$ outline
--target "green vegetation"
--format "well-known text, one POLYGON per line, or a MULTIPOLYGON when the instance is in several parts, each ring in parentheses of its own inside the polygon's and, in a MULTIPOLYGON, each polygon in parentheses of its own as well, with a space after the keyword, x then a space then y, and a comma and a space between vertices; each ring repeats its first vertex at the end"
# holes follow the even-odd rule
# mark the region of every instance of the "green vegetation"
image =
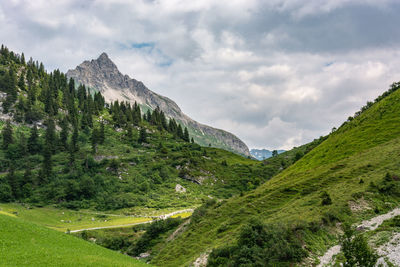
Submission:
POLYGON ((0 169, 0 201, 28 203, 37 206, 55 205, 59 208, 109 210, 140 208, 151 208, 158 209, 191 207, 199 205, 209 196, 220 198, 228 198, 256 188, 278 172, 281 167, 277 165, 270 166, 218 149, 202 147, 190 141, 190 131, 174 120, 168 120, 160 109, 142 111, 137 104, 131 105, 124 102, 105 103, 100 92, 92 92, 83 85, 79 85, 57 70, 47 74, 42 64, 31 60, 25 61, 22 56, 14 53, 3 46, 0 50, 0 91, 4 92, 2 102, 4 114, 11 120, 0 123, 1 132, 0 169), (186 189, 186 193, 175 192, 175 187, 178 183, 186 189))
POLYGON ((177 218, 170 218, 163 220, 157 220, 149 224, 142 224, 131 227, 95 230, 91 231, 84 231, 73 234, 85 240, 89 240, 104 247, 132 256, 139 256, 143 253, 151 252, 150 256, 145 258, 148 260, 155 256, 166 241, 176 229, 184 220, 179 217, 177 218))
POLYGON ((355 234, 355 230, 349 225, 345 225, 344 229, 344 233, 341 239, 342 251, 344 255, 345 260, 344 262, 344 266, 357 266, 374 267, 378 259, 378 255, 372 251, 363 235, 361 234, 355 234))
POLYGON ((129 257, 79 239, 70 235, 65 234, 30 223, 23 220, 0 214, 0 258, 2 266, 150 266, 129 257))
POLYGON ((257 221, 250 221, 250 223, 242 228, 236 245, 213 250, 208 259, 208 266, 283 266, 291 266, 293 262, 299 262, 308 254, 303 248, 299 236, 301 231, 296 232, 295 230, 276 225, 264 225, 257 221))
POLYGON ((123 214, 116 213, 110 214, 99 213, 88 210, 76 211, 72 210, 48 207, 37 208, 27 205, 23 206, 18 204, 0 204, 0 212, 11 214, 14 216, 33 223, 60 231, 65 232, 68 230, 74 230, 90 228, 121 225, 148 222, 153 219, 149 217, 141 217, 127 216, 123 214))
POLYGON ((399 194, 396 194, 399 182, 400 167, 395 160, 400 149, 400 119, 398 115, 400 111, 400 84, 393 84, 389 91, 374 104, 370 104, 354 117, 328 136, 325 140, 275 177, 261 185, 255 190, 219 203, 202 208, 193 214, 193 218, 197 216, 182 234, 166 246, 152 262, 159 265, 168 266, 187 265, 202 254, 213 248, 223 248, 228 244, 236 244, 242 228, 249 223, 252 218, 257 218, 265 224, 279 223, 293 227, 301 226, 305 230, 302 239, 311 256, 316 257, 337 241, 335 223, 340 222, 355 222, 392 209, 400 203, 399 194), (364 200, 370 209, 350 209, 350 202, 358 202, 364 200), (324 190, 333 204, 322 205, 324 190), (387 172, 391 173, 391 179, 387 178, 387 172))

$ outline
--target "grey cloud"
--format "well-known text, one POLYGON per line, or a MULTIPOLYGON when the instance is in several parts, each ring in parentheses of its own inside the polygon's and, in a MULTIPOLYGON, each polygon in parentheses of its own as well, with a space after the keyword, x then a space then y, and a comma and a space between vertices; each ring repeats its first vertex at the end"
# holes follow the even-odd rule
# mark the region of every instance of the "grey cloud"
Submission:
POLYGON ((105 50, 124 73, 142 81, 151 89, 175 100, 188 115, 201 122, 228 130, 236 134, 252 147, 288 148, 302 144, 329 132, 332 127, 338 126, 364 104, 384 91, 392 81, 400 80, 399 16, 400 4, 393 0, 328 0, 322 2, 318 0, 224 1, 213 1, 209 0, 180 2, 170 1, 126 1, 120 0, 72 1, 29 1, 16 0, 0 2, 1 40, 11 48, 43 61, 49 69, 59 68, 64 71, 75 66, 84 60, 96 57, 105 50), (137 44, 151 44, 151 49, 140 49, 137 44))

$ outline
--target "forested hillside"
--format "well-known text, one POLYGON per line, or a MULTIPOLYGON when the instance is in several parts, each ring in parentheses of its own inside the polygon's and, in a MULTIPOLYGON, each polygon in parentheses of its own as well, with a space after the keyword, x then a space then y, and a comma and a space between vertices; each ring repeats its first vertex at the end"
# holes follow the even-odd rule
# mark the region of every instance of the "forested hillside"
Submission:
POLYGON ((78 85, 58 70, 47 72, 42 64, 10 51, 3 45, 0 52, 1 123, 0 178, 0 201, 7 202, 17 201, 41 205, 55 204, 67 208, 119 209, 139 206, 156 208, 183 207, 201 204, 203 199, 211 197, 227 198, 255 188, 280 170, 281 166, 270 166, 218 149, 201 147, 194 143, 187 130, 173 119, 167 119, 162 111, 157 108, 143 114, 138 105, 124 102, 106 103, 100 92, 92 93, 83 85, 78 85))

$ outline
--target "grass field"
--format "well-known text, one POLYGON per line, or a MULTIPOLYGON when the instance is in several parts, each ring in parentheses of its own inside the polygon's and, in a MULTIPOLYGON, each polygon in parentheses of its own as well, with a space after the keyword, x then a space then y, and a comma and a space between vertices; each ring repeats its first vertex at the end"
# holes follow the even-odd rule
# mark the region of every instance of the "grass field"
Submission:
MULTIPOLYGON (((0 214, 10 215, 16 217, 53 229, 64 232, 68 230, 74 230, 98 227, 125 225, 152 221, 154 216, 158 216, 176 211, 177 210, 172 209, 156 210, 152 209, 130 210, 114 211, 114 213, 104 213, 86 210, 78 211, 48 207, 39 207, 41 208, 12 203, 0 203, 0 214), (142 217, 129 216, 123 214, 125 213, 132 213, 140 215, 142 217)), ((184 218, 188 217, 193 213, 189 212, 185 212, 171 216, 184 218)))
POLYGON ((0 265, 3 266, 150 266, 129 257, 82 240, 73 236, 61 233, 54 230, 39 226, 11 216, 0 214, 0 265))
POLYGON ((44 226, 60 231, 74 230, 88 228, 110 226, 145 222, 153 220, 152 218, 146 217, 134 217, 115 214, 108 214, 96 213, 92 211, 82 211, 82 212, 64 209, 58 209, 50 207, 36 208, 32 207, 28 208, 18 204, 0 204, 0 213, 6 213, 25 220, 44 226))

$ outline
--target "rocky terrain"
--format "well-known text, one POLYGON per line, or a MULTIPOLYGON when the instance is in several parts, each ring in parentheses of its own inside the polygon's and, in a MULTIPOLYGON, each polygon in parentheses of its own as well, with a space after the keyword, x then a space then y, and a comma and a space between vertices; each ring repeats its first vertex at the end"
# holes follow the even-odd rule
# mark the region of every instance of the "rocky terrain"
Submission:
POLYGON ((141 105, 143 111, 149 108, 154 109, 158 106, 165 113, 167 117, 174 118, 188 128, 190 134, 198 144, 205 146, 209 145, 227 150, 250 157, 249 150, 245 143, 231 133, 202 124, 192 119, 183 113, 177 104, 169 98, 157 94, 149 89, 141 82, 131 78, 127 75, 123 75, 118 69, 116 65, 112 62, 106 53, 102 53, 96 60, 85 61, 74 69, 67 72, 67 76, 74 79, 76 82, 84 84, 88 86, 93 90, 100 91, 108 103, 117 100, 121 101, 136 102, 141 105))

